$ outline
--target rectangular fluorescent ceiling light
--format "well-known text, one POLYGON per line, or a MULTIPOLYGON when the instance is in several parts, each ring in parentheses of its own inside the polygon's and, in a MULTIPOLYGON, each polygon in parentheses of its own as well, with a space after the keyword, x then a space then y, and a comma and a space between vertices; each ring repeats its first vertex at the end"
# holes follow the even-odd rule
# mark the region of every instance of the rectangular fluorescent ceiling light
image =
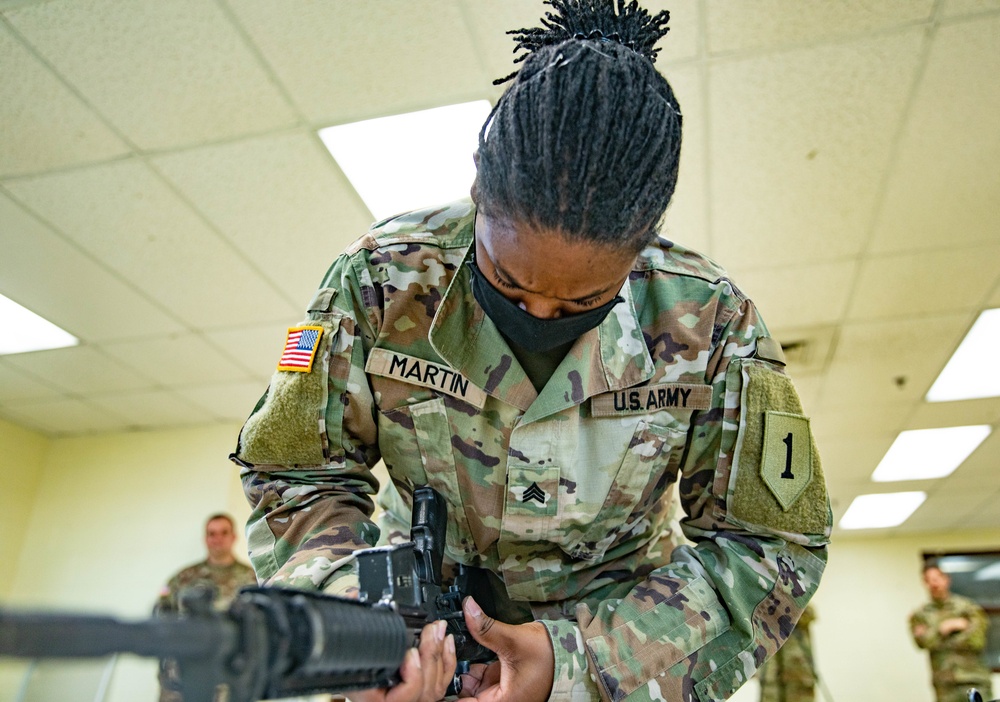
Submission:
POLYGON ((377 221, 410 210, 439 205, 468 196, 475 176, 473 155, 478 146, 478 135, 491 110, 490 102, 482 100, 324 128, 319 131, 319 136, 377 221))
POLYGON ((4 296, 0 294, 0 355, 13 354, 74 346, 80 342, 77 338, 36 314, 4 296))
POLYGON ((979 445, 992 431, 988 424, 906 431, 900 433, 872 474, 872 480, 879 482, 941 478, 951 474, 979 445))
POLYGON ((927 402, 939 402, 1000 396, 1000 366, 996 362, 996 351, 1000 344, 1000 309, 990 309, 981 313, 926 395, 927 402))
POLYGON ((926 492, 901 492, 895 493, 861 495, 855 498, 839 522, 840 529, 865 529, 894 527, 904 523, 926 499, 926 492))

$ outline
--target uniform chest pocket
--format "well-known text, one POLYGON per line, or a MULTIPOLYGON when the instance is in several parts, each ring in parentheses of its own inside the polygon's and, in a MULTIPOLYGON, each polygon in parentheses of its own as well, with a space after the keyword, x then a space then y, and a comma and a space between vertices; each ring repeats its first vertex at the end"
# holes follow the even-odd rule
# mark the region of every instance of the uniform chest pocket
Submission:
POLYGON ((639 421, 606 492, 602 488, 597 494, 605 493, 602 503, 581 501, 575 492, 560 490, 560 522, 575 525, 568 540, 563 542, 563 549, 573 558, 592 561, 602 558, 610 546, 617 542, 627 540, 631 533, 640 534, 646 529, 652 511, 662 510, 666 513, 667 505, 659 504, 668 486, 676 481, 688 432, 678 427, 666 427, 657 425, 644 418, 639 421))
POLYGON ((452 553, 468 555, 477 552, 469 527, 452 447, 452 431, 444 400, 439 397, 389 411, 379 417, 380 448, 390 474, 394 480, 404 482, 411 491, 415 485, 427 484, 437 490, 446 500, 448 511, 446 545, 452 553))

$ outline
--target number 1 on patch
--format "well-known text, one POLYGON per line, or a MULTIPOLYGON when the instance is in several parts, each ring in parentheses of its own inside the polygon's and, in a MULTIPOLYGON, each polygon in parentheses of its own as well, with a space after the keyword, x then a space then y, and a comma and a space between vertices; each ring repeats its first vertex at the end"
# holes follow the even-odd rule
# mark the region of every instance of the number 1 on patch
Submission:
POLYGON ((813 473, 812 458, 812 441, 809 420, 801 415, 779 412, 765 412, 763 450, 761 460, 761 477, 781 506, 786 511, 792 507, 812 480, 813 473))

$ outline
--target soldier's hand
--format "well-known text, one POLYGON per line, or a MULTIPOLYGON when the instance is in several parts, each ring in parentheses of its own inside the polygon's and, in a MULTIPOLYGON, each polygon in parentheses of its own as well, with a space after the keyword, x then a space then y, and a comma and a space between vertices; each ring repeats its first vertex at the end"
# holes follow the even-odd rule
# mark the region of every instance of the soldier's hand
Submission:
POLYGON ((938 629, 941 635, 946 636, 958 632, 966 630, 969 626, 969 622, 966 618, 957 617, 943 620, 939 625, 938 629))
POLYGON ((484 613, 472 598, 468 596, 463 603, 466 626, 477 641, 497 654, 498 661, 487 664, 472 664, 469 673, 462 676, 463 689, 459 696, 485 702, 543 702, 549 698, 554 677, 554 656, 548 632, 542 624, 534 622, 518 625, 511 625, 496 621, 484 613))
POLYGON ((426 625, 421 632, 419 649, 409 649, 400 668, 401 682, 391 688, 383 688, 352 692, 348 698, 353 702, 436 702, 442 699, 454 675, 457 662, 453 635, 446 635, 446 621, 439 620, 426 625))

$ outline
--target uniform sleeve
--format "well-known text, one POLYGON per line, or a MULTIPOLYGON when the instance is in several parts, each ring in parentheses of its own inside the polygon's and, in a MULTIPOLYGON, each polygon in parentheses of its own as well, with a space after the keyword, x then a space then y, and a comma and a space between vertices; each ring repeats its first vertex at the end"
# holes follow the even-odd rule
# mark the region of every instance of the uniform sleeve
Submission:
POLYGON ((241 479, 252 510, 247 526, 248 552, 258 577, 264 584, 345 594, 358 584, 351 553, 376 544, 378 529, 370 520, 377 483, 369 468, 379 459, 373 399, 364 371, 364 337, 371 338, 371 317, 354 262, 345 253, 331 267, 299 327, 320 330, 314 360, 309 371, 277 369, 266 392, 243 427, 233 460, 242 466, 241 479))
POLYGON ((577 608, 578 623, 546 621, 557 659, 552 699, 709 701, 727 699, 784 643, 816 589, 826 562, 826 552, 832 521, 822 468, 798 397, 780 362, 780 348, 769 338, 751 303, 740 297, 716 324, 717 337, 708 369, 713 391, 712 408, 693 418, 680 483, 680 498, 688 517, 681 523, 685 534, 695 545, 675 548, 670 564, 654 571, 625 597, 577 608))
POLYGON ((912 637, 916 645, 922 649, 933 649, 938 646, 940 637, 936 628, 929 624, 925 616, 920 610, 911 615, 909 622, 912 637))
POLYGON ((986 646, 989 621, 984 611, 973 602, 967 600, 959 616, 969 620, 969 626, 964 630, 943 638, 943 648, 959 651, 966 651, 977 653, 983 650, 986 646))

